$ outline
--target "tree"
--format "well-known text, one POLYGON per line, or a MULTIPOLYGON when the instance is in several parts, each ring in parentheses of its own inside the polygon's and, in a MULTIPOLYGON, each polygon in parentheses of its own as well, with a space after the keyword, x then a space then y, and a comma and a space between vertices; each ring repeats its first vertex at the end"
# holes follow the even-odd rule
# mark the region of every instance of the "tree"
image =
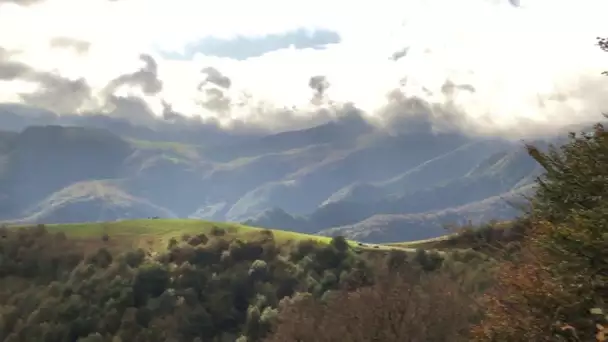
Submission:
POLYGON ((467 333, 469 322, 474 313, 473 304, 469 297, 462 292, 458 284, 447 277, 439 274, 425 275, 412 270, 403 273, 399 272, 384 270, 374 286, 363 287, 353 291, 342 291, 333 293, 323 302, 309 296, 294 300, 283 301, 279 308, 278 323, 268 342, 281 341, 324 342, 337 341, 381 341, 385 342, 424 341, 467 341, 467 333))
POLYGON ((336 236, 334 237, 333 237, 330 243, 336 249, 341 252, 345 252, 349 247, 348 241, 342 236, 336 236))
POLYGON ((158 264, 144 264, 138 268, 138 269, 133 286, 133 291, 136 297, 136 304, 142 305, 145 304, 148 298, 154 298, 160 296, 168 287, 170 280, 170 274, 165 266, 158 264))
MULTIPOLYGON (((596 339, 597 324, 606 324, 606 318, 593 312, 604 309, 608 296, 608 199, 608 135, 601 124, 597 124, 592 133, 570 134, 568 142, 559 148, 551 146, 547 152, 542 152, 533 146, 528 146, 529 153, 546 171, 537 181, 538 188, 531 202, 533 210, 528 214, 529 225, 517 256, 503 262, 496 276, 498 283, 484 298, 486 316, 482 323, 474 328, 475 341, 553 341, 559 339, 569 341, 587 341, 596 339)), ((608 42, 603 39, 602 48, 606 50, 608 42)))

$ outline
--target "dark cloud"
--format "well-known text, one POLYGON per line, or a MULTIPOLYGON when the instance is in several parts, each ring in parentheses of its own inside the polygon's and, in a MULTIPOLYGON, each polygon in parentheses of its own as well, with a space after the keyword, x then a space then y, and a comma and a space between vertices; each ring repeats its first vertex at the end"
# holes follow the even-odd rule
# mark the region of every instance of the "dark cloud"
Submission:
POLYGON ((51 109, 59 113, 72 113, 80 109, 85 102, 91 98, 91 90, 85 79, 82 78, 74 80, 67 79, 51 73, 43 73, 37 72, 35 80, 39 82, 41 86, 41 90, 30 94, 25 94, 21 95, 22 99, 27 103, 38 107, 51 109))
MULTIPOLYGON (((85 80, 81 78, 74 80, 63 77, 54 73, 38 71, 22 63, 11 59, 13 54, 9 51, 0 48, 0 80, 24 80, 38 83, 40 88, 37 92, 19 95, 26 104, 51 110, 61 114, 65 114, 78 112, 88 100, 92 100, 92 90, 85 80)), ((132 120, 145 122, 153 119, 154 115, 146 103, 141 99, 133 97, 118 97, 113 94, 121 85, 140 86, 145 94, 150 95, 157 94, 162 88, 162 83, 158 78, 158 67, 156 62, 150 55, 141 55, 141 60, 145 63, 144 67, 133 73, 122 75, 109 82, 103 95, 103 107, 109 110, 109 115, 117 117, 124 117, 132 120)), ((54 43, 67 43, 70 41, 56 41, 54 43)))
POLYGON ((540 136, 550 133, 552 130, 542 126, 530 119, 524 118, 517 118, 513 126, 509 128, 498 125, 495 117, 490 113, 473 118, 466 114, 463 109, 453 102, 452 94, 459 89, 472 92, 476 90, 470 85, 456 85, 447 81, 442 90, 447 96, 447 100, 442 103, 430 103, 423 99, 415 96, 409 96, 397 88, 388 94, 387 103, 378 114, 383 126, 387 131, 395 133, 422 132, 438 132, 463 134, 473 136, 501 136, 507 138, 515 138, 540 136))
POLYGON ((409 47, 407 47, 393 53, 391 57, 388 59, 395 61, 396 61, 406 56, 409 50, 409 47))
POLYGON ((73 112, 77 110, 82 106, 84 102, 91 98, 91 89, 84 79, 80 79, 72 80, 50 72, 37 71, 22 63, 11 59, 12 53, 4 49, 0 48, 0 80, 24 80, 34 82, 39 84, 39 89, 35 92, 21 95, 23 101, 31 105, 49 109, 61 113, 73 112))
POLYGON ((319 75, 309 78, 309 87, 315 91, 313 96, 312 103, 316 104, 320 104, 325 97, 325 91, 329 88, 330 84, 325 76, 319 75))
POLYGON ((456 91, 461 90, 467 91, 472 93, 476 92, 476 90, 472 85, 468 84, 458 84, 458 85, 449 80, 448 80, 441 86, 441 91, 444 95, 449 96, 453 95, 456 91))
POLYGON ((8 81, 17 79, 22 77, 27 74, 33 71, 27 66, 21 63, 9 60, 9 55, 4 51, 0 47, 0 80, 8 81))
POLYGON ((135 86, 139 86, 146 95, 154 95, 158 93, 162 90, 163 85, 162 81, 158 78, 158 66, 154 58, 147 54, 143 54, 139 57, 145 64, 143 68, 133 73, 122 75, 114 79, 106 86, 105 93, 109 95, 114 93, 119 88, 124 85, 135 86))
MULTIPOLYGON (((20 94, 24 108, 30 108, 34 113, 42 112, 41 108, 61 114, 45 121, 31 121, 29 117, 10 109, 11 115, 0 115, 0 127, 6 124, 11 127, 25 127, 31 124, 65 124, 100 125, 113 129, 118 127, 134 134, 144 134, 140 127, 154 127, 166 131, 174 140, 186 130, 193 135, 189 139, 196 140, 204 132, 212 140, 222 140, 226 135, 216 119, 203 119, 199 116, 191 117, 178 112, 168 103, 162 100, 163 108, 162 117, 157 117, 146 102, 141 98, 133 96, 116 96, 115 91, 122 85, 140 86, 148 94, 157 94, 162 88, 162 84, 158 79, 158 68, 154 59, 146 55, 140 56, 146 65, 138 71, 117 77, 106 85, 99 109, 86 112, 80 112, 85 102, 92 99, 91 89, 84 79, 70 80, 54 73, 38 71, 16 60, 17 53, 0 48, 0 80, 22 80, 36 82, 40 89, 34 93, 20 94), (123 120, 135 126, 125 125, 113 120, 123 120)), ((201 102, 202 106, 221 115, 227 113, 231 104, 231 99, 222 92, 230 86, 230 80, 214 68, 208 68, 204 71, 208 79, 202 93, 205 99, 201 102)), ((233 127, 243 132, 253 131, 242 122, 234 122, 233 127)), ((5 104, 0 104, 1 108, 13 108, 5 104)))
MULTIPOLYGON (((162 101, 163 110, 162 115, 162 120, 157 120, 157 127, 161 129, 169 124, 176 130, 194 132, 198 131, 207 135, 216 135, 215 139, 211 136, 212 140, 218 139, 217 135, 221 132, 227 133, 227 130, 221 126, 216 117, 209 117, 204 119, 197 115, 193 116, 187 116, 173 109, 173 106, 165 101, 162 101)), ((236 123, 232 128, 232 132, 240 131, 240 133, 246 133, 248 128, 236 123)), ((197 138, 189 138, 194 142, 197 138)))
POLYGON ((143 99, 136 97, 122 97, 111 95, 107 99, 106 107, 110 110, 107 115, 114 117, 119 117, 128 119, 131 123, 148 124, 156 119, 156 117, 147 104, 143 99))
POLYGON ((401 133, 406 132, 438 132, 461 131, 467 127, 466 116, 453 108, 444 105, 432 104, 418 97, 410 97, 398 90, 394 90, 387 95, 387 105, 382 109, 381 117, 386 120, 385 124, 388 130, 401 133))
POLYGON ((162 117, 165 120, 170 121, 181 120, 185 118, 182 114, 174 110, 172 105, 163 100, 161 104, 162 104, 163 108, 162 117))
POLYGON ((217 113, 223 116, 229 112, 232 104, 232 99, 226 92, 231 86, 231 82, 230 78, 226 76, 214 67, 207 67, 202 70, 202 73, 207 77, 200 83, 198 89, 202 92, 203 98, 198 104, 209 110, 217 113))
POLYGON ((317 93, 321 94, 325 93, 324 92, 330 85, 325 76, 319 75, 318 76, 314 76, 310 78, 309 83, 309 87, 317 91, 317 93))
POLYGON ((231 79, 223 74, 218 70, 212 67, 206 67, 200 72, 207 75, 206 79, 203 81, 199 87, 199 89, 207 83, 212 83, 219 87, 227 89, 231 87, 231 79))
POLYGON ((240 36, 232 39, 206 38, 185 48, 185 54, 167 54, 167 57, 190 60, 197 52, 208 56, 225 57, 241 60, 253 57, 257 57, 269 52, 287 48, 291 46, 297 49, 303 49, 308 48, 317 49, 321 49, 328 44, 333 44, 338 43, 342 40, 338 33, 327 30, 316 30, 312 31, 303 29, 299 29, 280 34, 273 34, 260 37, 246 37, 240 36))
POLYGON ((203 91, 204 95, 204 99, 199 102, 201 106, 222 116, 227 114, 230 110, 232 101, 230 97, 225 94, 222 90, 215 88, 210 88, 203 91))
POLYGON ((55 37, 50 42, 50 47, 55 48, 72 49, 78 53, 83 54, 89 51, 91 44, 92 43, 81 40, 65 37, 55 37))
MULTIPOLYGON (((18 61, 12 59, 15 54, 0 47, 0 80, 24 80, 39 83, 39 90, 34 92, 20 95, 23 102, 28 105, 47 109, 60 114, 70 114, 79 112, 87 101, 92 100, 92 92, 85 79, 68 79, 54 73, 38 71, 18 61)), ((140 69, 132 73, 122 75, 109 82, 101 95, 101 110, 107 113, 109 117, 123 118, 133 123, 146 125, 153 124, 158 119, 149 106, 143 99, 131 96, 124 97, 115 95, 116 90, 125 85, 140 87, 146 95, 157 95, 162 89, 163 84, 158 78, 158 67, 156 62, 150 55, 141 55, 141 59, 145 65, 140 69)), ((225 115, 230 111, 231 99, 223 91, 231 86, 230 79, 222 74, 215 68, 205 68, 204 73, 208 76, 203 84, 201 106, 220 115, 225 115)), ((172 121, 186 122, 186 116, 173 110, 170 105, 164 103, 163 118, 172 121)))

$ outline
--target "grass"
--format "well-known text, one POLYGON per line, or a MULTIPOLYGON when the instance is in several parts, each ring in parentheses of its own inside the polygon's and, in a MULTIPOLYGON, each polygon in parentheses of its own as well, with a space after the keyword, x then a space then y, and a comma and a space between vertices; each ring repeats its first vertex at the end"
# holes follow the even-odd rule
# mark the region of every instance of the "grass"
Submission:
MULTIPOLYGON (((246 240, 255 238, 265 229, 232 223, 216 222, 188 219, 145 219, 141 220, 131 220, 97 223, 51 224, 45 225, 48 231, 54 233, 63 232, 69 237, 90 245, 102 244, 102 235, 107 234, 114 245, 119 247, 142 248, 156 251, 164 249, 171 238, 180 238, 185 234, 193 235, 203 233, 209 235, 214 227, 221 228, 226 232, 226 236, 246 240)), ((312 240, 328 244, 332 238, 326 237, 279 230, 272 230, 274 236, 278 243, 286 243, 304 240, 312 240)))
MULTIPOLYGON (((76 240, 78 244, 86 250, 93 251, 102 246, 108 247, 114 250, 123 250, 141 248, 153 252, 164 251, 172 237, 179 240, 184 235, 194 235, 202 233, 210 236, 214 228, 222 228, 225 232, 225 239, 239 239, 244 241, 257 239, 263 231, 271 230, 278 245, 287 245, 294 242, 310 240, 325 244, 330 243, 331 237, 307 234, 288 231, 247 226, 236 223, 215 222, 191 219, 142 219, 107 222, 60 224, 45 224, 46 229, 51 233, 64 233, 67 237, 76 240), (105 243, 102 238, 105 234, 110 238, 105 243)), ((349 240, 348 242, 353 249, 361 251, 372 251, 385 253, 391 250, 399 250, 410 252, 416 251, 409 246, 396 244, 385 245, 361 243, 349 240)), ((31 225, 17 225, 12 228, 22 228, 31 227, 31 225)))
POLYGON ((188 144, 173 142, 155 141, 151 141, 129 138, 128 141, 135 147, 140 149, 149 150, 155 150, 173 153, 179 156, 183 157, 187 159, 199 159, 200 157, 199 151, 200 147, 198 146, 188 144))
POLYGON ((430 249, 439 248, 447 241, 457 236, 455 233, 450 235, 440 236, 440 237, 421 240, 409 241, 405 242, 401 242, 386 244, 389 246, 401 248, 430 249))
POLYGON ((499 221, 497 222, 492 222, 479 226, 470 226, 467 231, 458 231, 451 234, 429 239, 393 243, 387 244, 388 246, 407 249, 409 248, 420 249, 435 249, 439 250, 476 248, 484 246, 488 243, 484 241, 474 233, 479 233, 486 229, 495 230, 507 230, 512 229, 514 225, 514 221, 499 221), (467 233, 473 233, 473 235, 467 233))

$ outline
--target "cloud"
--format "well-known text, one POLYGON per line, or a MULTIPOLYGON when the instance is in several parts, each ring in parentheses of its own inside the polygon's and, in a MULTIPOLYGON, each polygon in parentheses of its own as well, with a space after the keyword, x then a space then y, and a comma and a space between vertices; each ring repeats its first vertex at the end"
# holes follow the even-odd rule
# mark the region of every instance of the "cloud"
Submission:
POLYGON ((203 93, 202 98, 199 102, 201 106, 211 111, 216 113, 225 118, 231 108, 232 100, 226 91, 231 87, 231 80, 216 69, 212 67, 206 67, 201 72, 206 75, 206 77, 199 86, 199 90, 203 93))
POLYGON ((0 4, 4 3, 15 4, 22 6, 29 6, 43 1, 45 0, 0 0, 0 4))
POLYGON ((32 70, 26 65, 22 63, 11 60, 11 53, 8 51, 0 47, 0 80, 13 80, 25 75, 32 70))
POLYGON ((405 47, 393 53, 390 58, 391 60, 396 61, 406 56, 409 49, 407 48, 409 47, 405 47))
POLYGON ((327 80, 325 76, 319 75, 318 76, 314 76, 310 78, 309 83, 309 87, 315 91, 312 101, 313 104, 321 104, 324 98, 325 91, 329 88, 330 84, 327 80))
POLYGON ((441 90, 442 93, 446 96, 453 96, 457 90, 462 90, 468 91, 472 93, 476 91, 474 87, 472 85, 468 84, 455 84, 450 80, 446 80, 446 82, 442 85, 441 90))
POLYGON ((105 93, 112 94, 122 86, 140 87, 145 95, 153 95, 157 94, 162 90, 163 82, 158 77, 158 67, 157 63, 153 57, 143 53, 139 58, 146 64, 143 67, 136 71, 131 73, 121 75, 110 81, 106 88, 105 93))
POLYGON ((222 88, 230 88, 232 83, 230 79, 215 68, 211 67, 207 67, 202 70, 202 73, 207 75, 205 80, 202 82, 201 86, 208 82, 216 85, 222 88))
POLYGON ((50 48, 64 48, 73 49, 79 53, 85 53, 89 51, 91 43, 84 41, 76 39, 65 37, 55 37, 50 40, 50 48))
POLYGON ((0 1, 0 32, 13 32, 0 38, 0 101, 18 100, 60 112, 101 112, 144 120, 156 117, 210 120, 226 126, 247 126, 271 130, 298 128, 338 116, 346 104, 358 107, 369 119, 386 127, 423 112, 432 120, 428 123, 442 128, 447 123, 475 133, 496 134, 531 132, 579 122, 595 121, 608 105, 608 80, 600 74, 608 65, 608 56, 594 45, 594 38, 608 31, 603 15, 608 8, 606 1, 512 0, 426 0, 357 2, 350 4, 347 17, 341 3, 316 0, 301 2, 227 0, 213 3, 190 0, 167 1, 48 0, 31 6, 11 6, 0 1), (340 40, 303 35, 290 36, 290 32, 333 32, 340 40), (292 43, 297 36, 304 45, 292 43), (209 46, 223 46, 214 52, 209 46), (317 44, 331 42, 321 49, 317 44), (245 46, 238 51, 236 42, 245 46), (290 38, 293 46, 285 47, 290 38))
POLYGON ((52 110, 61 113, 72 113, 82 106, 91 96, 91 90, 85 80, 81 78, 72 80, 51 72, 36 71, 27 65, 12 59, 16 55, 0 47, 0 80, 9 81, 18 79, 34 83, 38 86, 34 91, 27 93, 20 94, 20 99, 31 105, 52 110))
POLYGON ((58 113, 73 113, 83 106, 90 98, 91 94, 91 89, 83 78, 73 80, 64 78, 54 74, 48 73, 40 72, 32 74, 32 80, 39 82, 40 86, 39 90, 28 94, 22 94, 23 101, 34 106, 47 109, 52 110, 58 113))

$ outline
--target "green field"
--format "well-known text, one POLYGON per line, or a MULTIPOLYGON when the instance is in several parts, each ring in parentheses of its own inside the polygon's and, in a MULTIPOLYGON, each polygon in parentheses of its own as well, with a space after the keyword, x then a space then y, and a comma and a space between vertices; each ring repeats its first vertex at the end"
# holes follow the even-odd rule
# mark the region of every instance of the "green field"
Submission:
POLYGON ((420 240, 401 242, 391 243, 387 244, 388 246, 402 248, 412 248, 431 249, 441 247, 443 243, 457 236, 456 234, 447 235, 435 238, 420 240))
MULTIPOLYGON (((46 229, 51 233, 65 233, 67 237, 74 239, 94 250, 104 244, 102 237, 107 234, 110 246, 121 249, 130 248, 142 248, 152 251, 159 251, 164 250, 172 238, 180 239, 183 235, 191 235, 202 234, 211 235, 214 228, 220 228, 225 231, 225 238, 230 239, 238 239, 245 241, 259 238, 261 233, 268 230, 272 232, 277 244, 286 244, 306 240, 311 240, 321 243, 330 243, 331 237, 300 233, 288 231, 247 226, 236 223, 215 222, 191 219, 140 219, 109 222, 58 224, 45 224, 46 229)), ((376 244, 360 243, 356 241, 348 241, 354 249, 383 252, 393 250, 414 251, 414 247, 407 243, 391 244, 376 244)), ((19 225, 12 228, 24 228, 31 227, 31 225, 19 225)))
MULTIPOLYGON (((130 220, 110 222, 92 223, 58 224, 50 224, 46 225, 47 230, 52 233, 64 232, 68 237, 88 242, 101 241, 102 235, 107 234, 111 241, 117 242, 122 246, 163 249, 171 238, 179 238, 185 234, 193 235, 202 233, 209 235, 214 227, 221 228, 225 231, 227 237, 233 237, 245 240, 257 237, 265 229, 247 226, 234 223, 213 222, 189 219, 146 219, 144 220, 130 220)), ((328 243, 331 239, 327 237, 311 235, 279 230, 272 230, 274 236, 278 243, 287 243, 291 241, 312 240, 324 243, 328 243)))
POLYGON ((135 139, 126 139, 131 143, 133 147, 144 150, 152 150, 163 151, 175 156, 181 157, 187 160, 196 160, 200 159, 200 147, 193 145, 174 142, 168 142, 150 141, 135 139))
POLYGON ((408 249, 430 249, 443 250, 464 249, 476 247, 478 248, 486 246, 487 242, 485 242, 480 238, 479 233, 483 233, 483 230, 504 231, 513 229, 515 221, 500 221, 498 222, 492 222, 481 226, 473 227, 469 227, 468 231, 462 231, 430 239, 410 241, 392 243, 386 244, 390 247, 408 249))

